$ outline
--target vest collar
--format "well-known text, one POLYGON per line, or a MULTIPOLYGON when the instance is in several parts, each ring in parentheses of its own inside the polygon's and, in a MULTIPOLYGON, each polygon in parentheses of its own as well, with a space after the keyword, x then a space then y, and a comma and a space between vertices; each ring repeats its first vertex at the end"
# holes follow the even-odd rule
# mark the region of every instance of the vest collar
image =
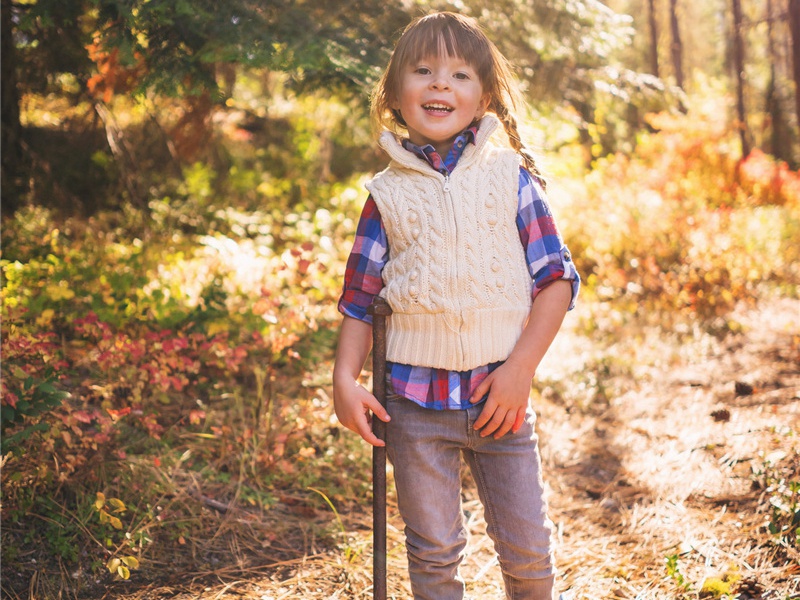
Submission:
MULTIPOLYGON (((379 138, 379 144, 389 155, 392 160, 405 167, 424 172, 431 171, 430 166, 426 162, 407 150, 403 148, 400 137, 386 129, 379 138)), ((468 161, 483 149, 494 132, 501 125, 499 120, 494 114, 487 114, 481 119, 474 145, 466 149, 459 162, 468 161)))

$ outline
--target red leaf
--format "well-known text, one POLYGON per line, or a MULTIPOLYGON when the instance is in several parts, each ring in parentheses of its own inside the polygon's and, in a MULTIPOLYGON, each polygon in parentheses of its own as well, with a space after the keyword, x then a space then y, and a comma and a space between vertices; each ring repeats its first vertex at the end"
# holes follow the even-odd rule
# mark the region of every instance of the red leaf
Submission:
POLYGON ((4 391, 2 395, 2 404, 10 406, 15 409, 19 398, 12 392, 8 391, 4 391))
POLYGON ((202 410, 194 409, 190 411, 189 416, 190 423, 196 425, 200 424, 202 420, 206 418, 206 412, 202 410))
POLYGON ((106 409, 113 419, 117 420, 122 417, 128 415, 131 411, 131 407, 127 407, 122 409, 117 410, 113 409, 106 409))
POLYGON ((304 274, 306 274, 311 263, 309 260, 305 259, 301 259, 298 263, 298 269, 299 273, 304 274))
POLYGON ((91 423, 95 418, 86 411, 73 411, 72 416, 79 422, 87 424, 91 423))

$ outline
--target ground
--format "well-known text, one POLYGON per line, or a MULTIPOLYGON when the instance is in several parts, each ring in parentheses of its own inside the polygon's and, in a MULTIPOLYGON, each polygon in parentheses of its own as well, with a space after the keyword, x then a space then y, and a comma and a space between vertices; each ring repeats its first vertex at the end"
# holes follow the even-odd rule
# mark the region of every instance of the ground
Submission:
MULTIPOLYGON (((740 310, 731 320, 739 331, 720 338, 685 324, 666 334, 663 328, 637 325, 635 319, 616 314, 571 315, 540 370, 534 394, 551 517, 556 527, 559 589, 569 592, 574 600, 720 598, 726 590, 741 600, 800 598, 800 556, 797 545, 770 533, 769 528, 788 527, 800 497, 788 487, 800 478, 800 301, 783 298, 740 310), (605 329, 616 327, 620 334, 607 344, 590 343, 582 324, 587 319, 606 319, 605 329)), ((177 573, 164 564, 150 566, 165 575, 144 586, 137 578, 96 589, 92 597, 137 600, 168 598, 214 600, 344 599, 371 598, 371 515, 357 503, 334 514, 342 519, 339 545, 318 538, 321 523, 335 522, 331 512, 312 509, 288 494, 271 512, 258 516, 237 508, 217 517, 220 521, 205 568, 177 573), (260 548, 244 541, 261 539, 260 548)), ((471 535, 463 568, 469 598, 477 600, 503 599, 500 574, 471 483, 467 479, 464 506, 471 535)), ((401 527, 390 488, 388 542, 389 599, 409 599, 401 527)), ((75 597, 66 591, 38 586, 33 578, 29 598, 75 597)))

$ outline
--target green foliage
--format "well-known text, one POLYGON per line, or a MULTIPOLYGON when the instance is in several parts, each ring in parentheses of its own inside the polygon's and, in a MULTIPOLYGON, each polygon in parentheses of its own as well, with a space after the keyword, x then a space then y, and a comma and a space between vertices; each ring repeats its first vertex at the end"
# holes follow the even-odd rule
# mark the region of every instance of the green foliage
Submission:
POLYGON ((686 579, 680 568, 679 555, 677 554, 673 554, 666 557, 666 571, 667 575, 676 585, 682 592, 688 592, 692 590, 693 586, 691 582, 686 579))
POLYGON ((332 501, 325 493, 318 489, 310 486, 308 489, 320 495, 333 512, 336 518, 339 528, 339 532, 343 540, 344 546, 344 557, 346 563, 350 563, 359 555, 347 542, 347 533, 340 515, 332 501))
POLYGON ((785 452, 761 453, 761 463, 753 467, 753 481, 768 495, 769 505, 765 509, 768 513, 768 519, 765 526, 776 544, 790 546, 796 548, 800 546, 800 453, 794 450, 789 455, 785 452))
POLYGON ((16 50, 21 72, 25 78, 25 90, 46 93, 59 88, 58 76, 64 74, 81 75, 89 71, 91 64, 85 50, 88 39, 82 18, 88 10, 88 3, 81 1, 64 3, 58 0, 38 0, 34 2, 14 3, 12 9, 17 30, 21 35, 15 36, 17 43, 16 50))
POLYGON ((301 1, 287 4, 274 1, 255 3, 245 0, 228 1, 221 7, 219 3, 208 0, 197 2, 159 0, 109 3, 94 1, 87 4, 98 6, 97 29, 102 32, 102 45, 119 50, 124 65, 142 64, 144 68, 138 86, 140 92, 152 88, 167 94, 197 93, 218 87, 214 72, 214 64, 231 63, 293 73, 297 81, 307 87, 344 88, 361 88, 374 79, 376 68, 385 59, 384 38, 408 19, 400 7, 380 5, 370 2, 320 4, 301 1))
POLYGON ((124 527, 120 517, 129 511, 124 502, 118 498, 107 498, 102 492, 97 492, 94 507, 97 512, 99 522, 106 530, 103 540, 105 546, 114 547, 114 538, 118 537, 122 540, 117 543, 117 549, 106 563, 106 567, 111 574, 126 580, 130 578, 130 571, 139 568, 139 560, 132 555, 116 556, 124 548, 128 551, 133 545, 134 537, 129 530, 123 535, 119 534, 124 527))

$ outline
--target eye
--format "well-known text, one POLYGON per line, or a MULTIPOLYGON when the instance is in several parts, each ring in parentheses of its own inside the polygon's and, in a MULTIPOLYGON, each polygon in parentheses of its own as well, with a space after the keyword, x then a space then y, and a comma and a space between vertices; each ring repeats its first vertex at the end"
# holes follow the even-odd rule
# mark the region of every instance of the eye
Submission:
POLYGON ((454 78, 461 80, 469 80, 470 78, 469 74, 465 72, 458 72, 454 74, 454 78))
POLYGON ((426 67, 422 66, 415 68, 414 72, 421 75, 427 75, 431 73, 430 69, 426 67))

